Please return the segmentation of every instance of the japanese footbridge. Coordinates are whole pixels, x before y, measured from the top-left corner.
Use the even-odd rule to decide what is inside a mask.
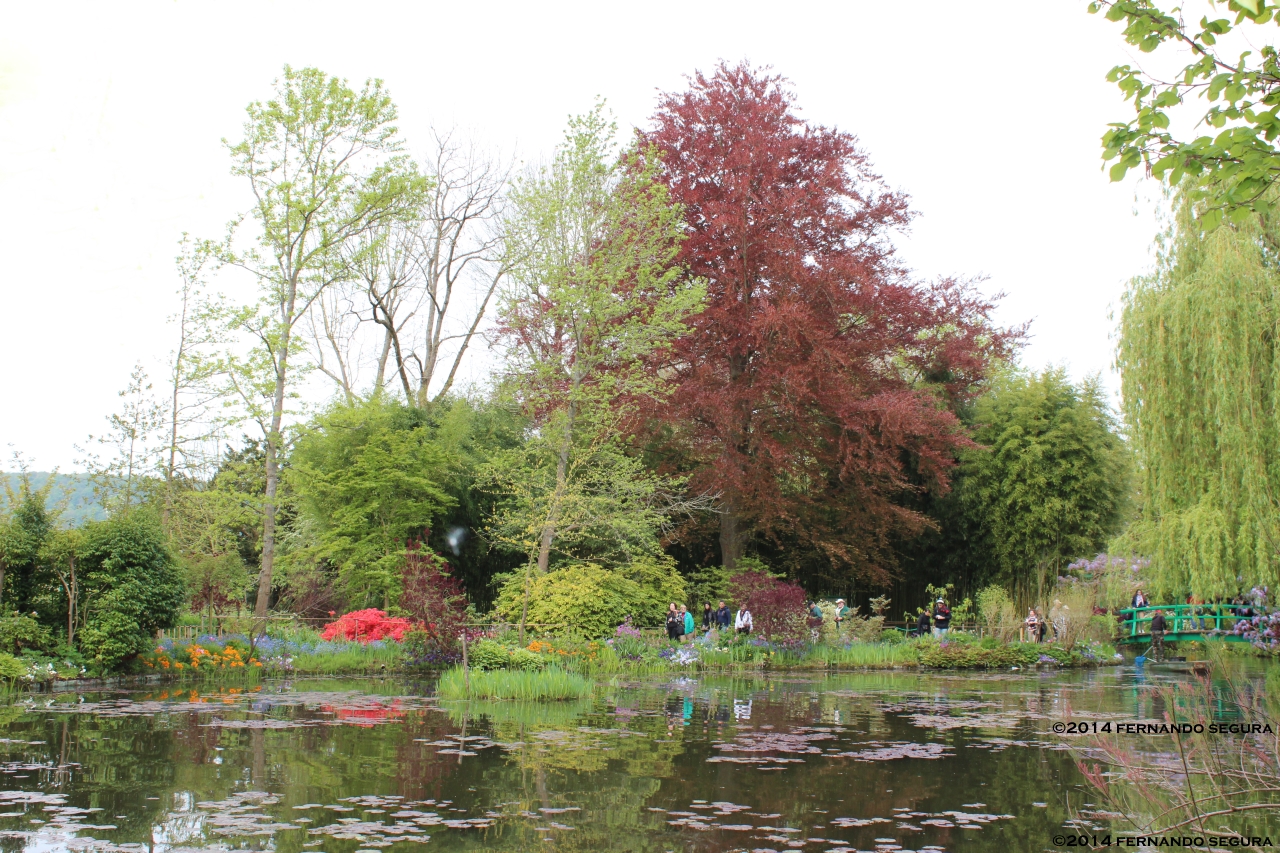
[[[1166,619],[1167,630],[1164,638],[1166,642],[1198,641],[1203,642],[1250,642],[1244,637],[1230,632],[1232,627],[1244,618],[1239,612],[1244,607],[1230,604],[1196,605],[1156,605],[1139,608],[1128,608],[1119,610],[1121,622],[1119,643],[1129,645],[1147,644],[1151,643],[1150,624],[1155,611],[1163,611]]]

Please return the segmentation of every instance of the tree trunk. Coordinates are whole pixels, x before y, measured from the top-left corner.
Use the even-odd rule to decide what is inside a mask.
[[[738,561],[743,555],[746,537],[739,506],[734,494],[725,495],[720,512],[720,543],[722,555],[722,566],[729,572],[736,570]],[[749,433],[750,413],[742,411],[733,440],[733,446],[741,457],[749,454],[749,447],[746,438]],[[730,383],[735,383],[748,372],[749,360],[746,355],[731,355],[728,360]],[[749,314],[751,291],[749,282],[743,282],[743,309]]]
[[[538,574],[545,573],[549,567],[550,551],[560,513],[560,506],[567,488],[567,472],[574,422],[576,414],[576,404],[571,402],[567,408],[565,429],[557,461],[556,474],[556,484],[548,510],[548,516],[542,532],[537,562]]]
[[[524,588],[522,609],[519,627],[519,643],[523,647],[525,638],[525,629],[529,602],[530,584],[530,566],[526,564],[524,583]]]
[[[738,561],[743,555],[746,537],[733,500],[729,499],[724,504],[720,511],[720,543],[722,555],[722,565],[729,572],[736,570]]]
[[[391,335],[390,331],[385,331],[383,345],[377,363],[377,368],[373,387],[377,390],[381,390],[385,383],[386,370],[388,358],[391,351]]]
[[[275,500],[278,488],[278,469],[274,436],[268,438],[266,452],[266,484],[263,508],[263,535],[261,563],[254,613],[256,618],[265,618],[268,612],[274,561],[276,509]]]
[[[269,607],[275,551],[276,498],[279,482],[278,453],[285,396],[291,326],[286,325],[281,337],[280,352],[273,401],[272,421],[266,439],[266,461],[265,468],[266,480],[263,510],[263,535],[261,565],[254,615],[260,619],[265,618]],[[293,316],[293,299],[292,294],[287,307],[287,316]]]
[[[75,637],[75,619],[78,602],[78,586],[75,571],[74,555],[69,559],[68,612],[67,644],[72,647]]]

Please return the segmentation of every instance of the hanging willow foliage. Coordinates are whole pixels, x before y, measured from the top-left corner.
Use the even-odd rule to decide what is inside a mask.
[[[1280,230],[1259,220],[1202,234],[1184,198],[1179,204],[1154,274],[1132,280],[1124,300],[1117,359],[1122,378],[1124,411],[1142,467],[1142,515],[1126,534],[1124,544],[1150,556],[1156,595],[1231,596],[1258,583],[1280,588],[1280,411],[1280,373],[1275,344],[1280,308],[1280,272],[1275,247],[1280,244]]]

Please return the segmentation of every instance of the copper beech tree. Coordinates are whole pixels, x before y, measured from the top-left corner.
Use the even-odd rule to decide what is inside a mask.
[[[883,579],[890,564],[892,537],[919,529],[926,520],[901,500],[913,489],[945,489],[956,449],[968,443],[953,409],[974,393],[993,360],[1007,355],[1021,331],[996,329],[990,318],[991,305],[964,282],[950,279],[925,284],[913,278],[896,257],[889,236],[912,218],[905,195],[888,190],[851,134],[799,120],[785,80],[747,66],[721,64],[710,77],[696,73],[687,91],[662,96],[650,130],[641,133],[641,148],[660,158],[659,178],[683,210],[686,234],[677,261],[707,285],[706,305],[657,368],[673,380],[673,394],[647,411],[647,428],[668,440],[691,473],[690,487],[720,494],[719,541],[723,565],[733,569],[751,541],[780,536],[799,537],[838,573]]]

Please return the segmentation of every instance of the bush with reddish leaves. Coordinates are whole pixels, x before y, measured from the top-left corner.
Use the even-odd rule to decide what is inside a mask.
[[[798,585],[777,579],[762,571],[748,570],[733,575],[728,582],[729,596],[738,608],[745,606],[753,616],[754,632],[771,641],[785,642],[801,640],[808,636],[806,604],[807,597],[803,589]]]
[[[389,639],[400,643],[413,625],[409,619],[388,616],[384,611],[374,608],[369,608],[344,614],[324,628],[322,639],[327,641],[340,638],[363,643]]]
[[[449,565],[445,560],[417,541],[410,541],[407,546],[399,606],[415,621],[415,634],[420,630],[426,636],[416,636],[414,645],[421,648],[423,654],[436,657],[460,654],[459,636],[465,631],[469,631],[469,639],[474,639],[482,632],[466,628],[467,602],[464,590],[458,579],[451,574]]]

